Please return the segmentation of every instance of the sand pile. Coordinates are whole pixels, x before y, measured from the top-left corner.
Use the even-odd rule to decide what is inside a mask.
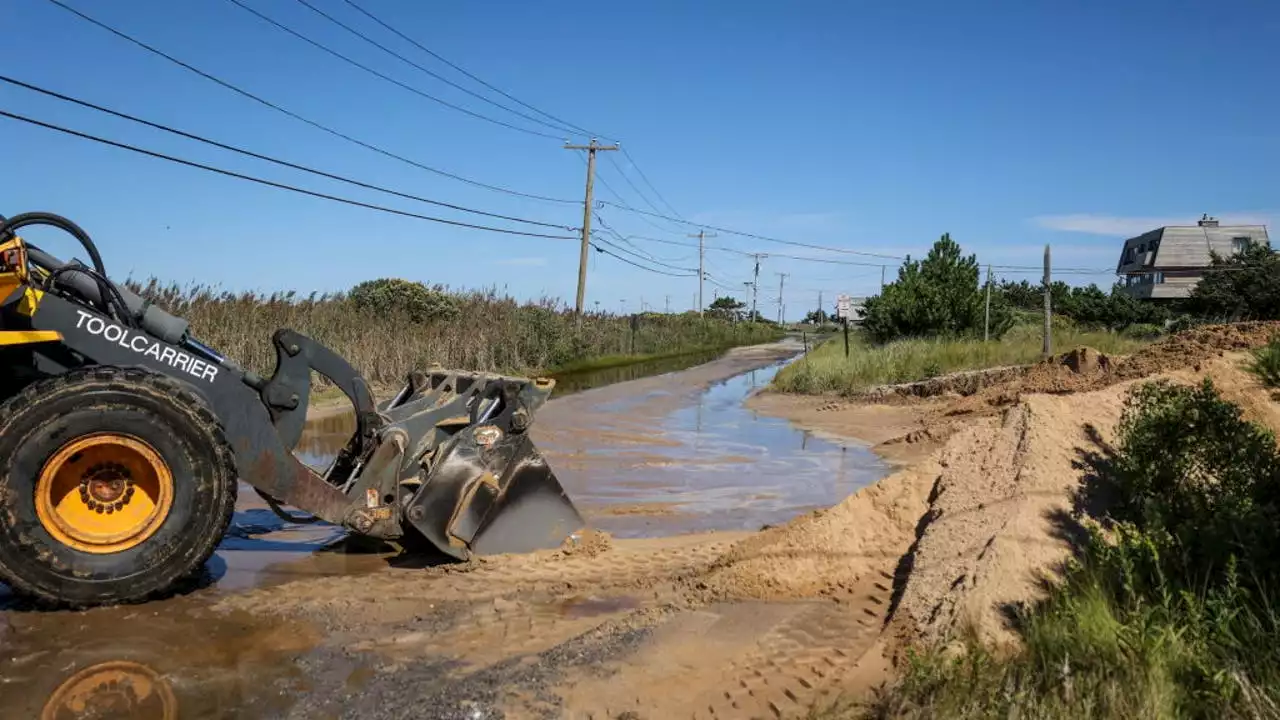
[[[713,597],[779,599],[837,596],[850,590],[858,580],[878,573],[887,587],[891,583],[893,570],[914,539],[916,524],[928,505],[928,495],[941,467],[928,459],[859,491],[838,505],[797,518],[786,525],[764,530],[733,546],[696,584]]]

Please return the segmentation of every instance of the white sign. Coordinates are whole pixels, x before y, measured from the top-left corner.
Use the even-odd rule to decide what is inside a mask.
[[[81,310],[76,310],[79,317],[76,327],[103,338],[133,352],[154,358],[158,361],[179,369],[199,379],[212,383],[218,372],[218,367],[168,346],[164,346],[143,334],[136,334],[127,329]]]
[[[841,319],[847,319],[852,317],[851,308],[852,310],[852,299],[850,296],[841,294],[837,298],[837,317]]]

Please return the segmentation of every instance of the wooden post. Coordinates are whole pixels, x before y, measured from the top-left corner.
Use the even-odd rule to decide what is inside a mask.
[[[849,356],[850,351],[849,344],[848,317],[844,316],[843,319],[844,351],[846,360]]]
[[[1043,353],[1045,358],[1050,357],[1052,352],[1051,321],[1051,273],[1050,246],[1046,243],[1044,254],[1044,326]]]
[[[984,342],[989,342],[990,305],[991,301],[991,266],[988,264],[987,275],[986,302],[984,322]]]

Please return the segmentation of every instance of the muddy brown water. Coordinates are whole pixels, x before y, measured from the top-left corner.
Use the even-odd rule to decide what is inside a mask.
[[[395,559],[392,547],[351,541],[333,526],[287,524],[271,513],[245,485],[232,528],[200,577],[181,595],[143,605],[57,613],[31,611],[15,603],[0,584],[0,708],[6,718],[210,718],[339,717],[313,713],[301,699],[322,691],[330,707],[364,707],[360,692],[375,674],[371,666],[347,653],[326,656],[323,625],[245,611],[213,611],[219,599],[288,583],[385,576]],[[643,380],[627,384],[644,369],[614,370],[559,385],[563,390],[538,414],[534,437],[590,524],[620,538],[655,537],[712,530],[754,530],[836,502],[889,471],[865,446],[831,443],[744,408],[743,399],[793,357],[776,354],[738,360],[731,374],[707,364],[686,371],[680,364],[708,360],[704,356],[652,364]],[[584,596],[551,602],[550,617],[568,627],[623,615],[640,607],[633,598]],[[303,461],[322,470],[352,430],[350,416],[335,414],[311,422],[298,454]],[[487,711],[470,717],[497,717]]]

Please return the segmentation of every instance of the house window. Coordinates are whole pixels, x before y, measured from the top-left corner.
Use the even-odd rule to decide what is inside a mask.
[[[1252,243],[1252,238],[1249,236],[1232,237],[1232,244],[1233,252],[1239,253],[1245,251]]]

